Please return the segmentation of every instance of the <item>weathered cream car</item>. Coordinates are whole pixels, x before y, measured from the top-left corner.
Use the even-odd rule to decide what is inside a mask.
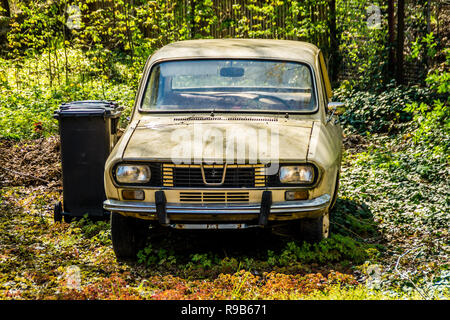
[[[342,132],[336,115],[342,105],[330,101],[332,93],[322,53],[316,46],[304,42],[279,40],[224,39],[220,40],[196,40],[176,42],[160,49],[148,59],[137,94],[129,125],[107,160],[105,167],[105,187],[107,199],[103,207],[111,213],[111,228],[113,247],[118,258],[133,258],[146,239],[151,224],[181,229],[241,229],[253,227],[269,227],[282,223],[289,223],[307,240],[318,241],[329,236],[329,213],[337,196],[342,149]]]

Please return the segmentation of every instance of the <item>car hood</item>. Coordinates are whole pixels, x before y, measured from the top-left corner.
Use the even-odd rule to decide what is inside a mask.
[[[193,116],[182,118],[140,120],[130,137],[123,154],[123,159],[196,163],[200,162],[217,162],[240,163],[244,162],[257,163],[277,160],[284,162],[306,160],[313,123],[313,120],[300,120],[281,118],[247,117],[202,117]]]

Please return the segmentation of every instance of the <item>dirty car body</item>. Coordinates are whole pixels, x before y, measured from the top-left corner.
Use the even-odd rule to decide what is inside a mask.
[[[329,214],[337,193],[342,152],[342,132],[335,112],[338,104],[329,101],[332,95],[325,64],[320,50],[313,45],[299,41],[228,39],[224,40],[194,40],[177,42],[163,47],[149,58],[145,67],[128,127],[110,155],[105,166],[105,187],[107,199],[103,207],[112,212],[111,221],[113,244],[117,257],[132,256],[151,224],[181,229],[237,229],[253,227],[267,227],[288,223],[309,240],[317,241],[328,236]]]

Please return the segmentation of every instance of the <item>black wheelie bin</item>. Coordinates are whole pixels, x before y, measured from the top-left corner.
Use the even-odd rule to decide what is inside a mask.
[[[54,209],[54,220],[70,222],[73,217],[81,217],[85,216],[101,218],[109,214],[103,208],[103,203],[106,198],[104,188],[104,166],[107,158],[118,139],[118,124],[122,109],[118,104],[108,101],[88,100],[86,101],[76,101],[63,104],[54,112],[54,116],[59,122],[59,130],[61,145],[61,155],[63,190],[63,201],[55,204]]]

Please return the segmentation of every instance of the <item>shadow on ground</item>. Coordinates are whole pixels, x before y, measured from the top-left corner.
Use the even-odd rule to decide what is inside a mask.
[[[316,244],[304,242],[294,235],[289,235],[282,229],[276,229],[270,233],[270,229],[220,230],[195,231],[191,230],[177,230],[160,227],[152,230],[146,246],[138,255],[138,265],[145,266],[148,271],[174,275],[207,277],[214,276],[220,273],[233,273],[243,269],[259,273],[273,271],[287,273],[305,273],[318,272],[326,274],[333,270],[352,274],[353,267],[363,263],[368,258],[367,249],[379,247],[377,241],[381,238],[378,232],[369,208],[365,205],[348,199],[338,199],[331,216],[331,237]]]

